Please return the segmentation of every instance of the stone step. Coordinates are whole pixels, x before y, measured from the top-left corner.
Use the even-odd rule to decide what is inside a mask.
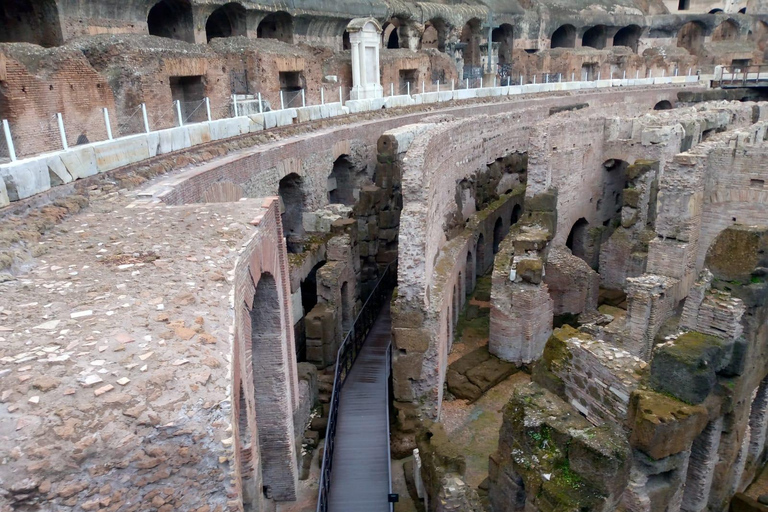
[[[330,403],[331,397],[331,393],[329,392],[321,391],[318,395],[318,399],[320,403],[325,404]]]

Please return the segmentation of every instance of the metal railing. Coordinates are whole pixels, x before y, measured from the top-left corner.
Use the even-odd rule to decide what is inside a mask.
[[[389,391],[389,386],[391,370],[392,354],[392,345],[391,339],[387,346],[386,353],[386,403],[387,413],[386,417],[387,433],[387,443],[388,451],[387,456],[389,491],[389,497],[391,498],[393,494],[392,489],[392,478],[390,437],[390,427],[389,406],[390,402]],[[394,503],[390,498],[389,508],[390,512],[394,512]]]
[[[325,445],[318,494],[317,512],[327,512],[333,464],[333,456],[341,390],[348,375],[382,307],[389,296],[389,292],[396,285],[396,275],[397,259],[387,266],[366,300],[338,350],[337,355],[331,400],[325,439]],[[391,467],[389,478],[389,491],[391,494]],[[389,406],[387,397],[387,416]]]
[[[723,69],[722,77],[718,83],[713,84],[722,87],[737,87],[760,86],[764,86],[768,85],[768,65],[755,65],[741,68],[734,68],[731,70]]]

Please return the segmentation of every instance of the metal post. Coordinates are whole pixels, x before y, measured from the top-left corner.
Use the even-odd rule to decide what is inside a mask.
[[[548,73],[546,74],[545,75],[545,83],[549,84],[549,73]]]
[[[509,87],[511,83],[511,78],[508,74],[507,79],[507,87]]]
[[[493,88],[496,88],[496,75],[493,75]]]
[[[281,110],[283,110],[285,109],[284,102],[284,97],[282,89],[280,92],[280,98]]]
[[[342,105],[343,107],[343,86],[340,85],[339,88],[339,101]]]
[[[690,66],[688,72],[687,76],[691,76],[692,67],[691,69]]]
[[[12,162],[15,162],[17,159],[15,148],[12,138],[8,121],[4,118],[2,122],[6,141],[9,152],[9,155]]]
[[[258,94],[259,112],[260,114],[263,113],[262,96],[260,92]]]
[[[677,77],[679,72],[679,68],[677,66],[675,69],[675,75],[673,76]]]
[[[639,70],[637,70],[636,73],[636,79],[639,79]]]
[[[212,116],[211,112],[210,101],[209,97],[206,97],[205,100],[206,106],[206,110],[208,122],[211,122],[212,120]]]
[[[150,133],[150,129],[149,124],[146,106],[146,104],[142,102],[141,106],[144,124],[145,130],[146,133]]]
[[[626,70],[624,70],[623,73],[623,78],[621,79],[625,80],[626,78]]]
[[[534,74],[533,77],[533,83],[535,86],[536,82],[536,74]]]
[[[600,81],[601,79],[601,71],[598,71],[598,76],[597,80]]]
[[[439,94],[440,90],[440,84],[439,79],[438,81],[436,81],[437,91]]]
[[[483,79],[484,78],[480,77],[480,89],[484,88],[483,87]]]
[[[665,78],[665,74],[666,70],[665,68],[663,69],[662,70],[662,78]]]
[[[176,100],[175,102],[176,104],[177,117],[178,116],[179,127],[183,127],[183,119],[180,106],[180,100]]]
[[[110,122],[108,110],[105,106],[103,109],[106,128],[107,132],[108,140],[113,140],[113,136],[111,127]]]
[[[238,106],[236,98],[236,95],[232,95],[233,105],[234,117],[238,117]]]
[[[424,94],[425,90],[425,83],[422,79],[421,89],[421,93]]]
[[[451,79],[451,90],[453,93],[454,89],[454,79]]]
[[[321,87],[321,105],[324,105],[324,87]]]
[[[390,87],[390,96],[394,96],[394,86],[393,82],[391,82]]]
[[[306,100],[305,93],[305,89],[302,88],[301,91],[302,103],[302,107],[306,107]]]
[[[465,79],[466,83],[466,87],[465,87],[468,91],[469,87],[469,79],[467,78]]]
[[[57,113],[57,119],[61,137],[63,149],[68,150],[69,148],[64,127],[63,121],[61,113]]]
[[[561,83],[562,83],[562,73],[558,73],[558,82]]]
[[[410,83],[409,81],[405,83],[407,83],[407,93],[410,98],[411,93],[410,92]]]
[[[572,74],[571,82],[574,82],[575,80],[575,74],[573,71]]]

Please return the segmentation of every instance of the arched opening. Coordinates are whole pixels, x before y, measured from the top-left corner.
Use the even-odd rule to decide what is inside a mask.
[[[351,50],[351,44],[349,32],[345,31],[342,37],[342,50],[347,51],[347,50]]]
[[[237,3],[228,3],[217,9],[210,15],[206,23],[206,35],[208,43],[215,38],[222,38],[240,36],[246,36],[246,11],[244,7]]]
[[[606,32],[606,27],[603,25],[598,25],[587,30],[582,37],[582,47],[589,47],[597,49],[605,49],[607,37]]]
[[[630,25],[619,30],[615,35],[613,41],[613,46],[622,46],[631,48],[633,52],[637,53],[640,38],[642,31],[641,27],[634,25]]]
[[[280,11],[267,15],[259,24],[257,28],[257,38],[276,39],[283,42],[293,44],[293,19],[289,14],[283,11]]]
[[[473,256],[471,251],[468,251],[467,253],[465,269],[465,292],[468,297],[471,294],[474,288],[473,279],[475,275]]]
[[[551,48],[574,48],[576,39],[576,29],[573,25],[567,24],[560,27],[552,34],[551,41]]]
[[[709,14],[713,14],[720,13],[724,12],[723,9],[716,8],[709,11]]]
[[[303,181],[302,177],[295,173],[291,173],[282,178],[279,183],[278,191],[278,195],[280,199],[281,217],[284,233],[286,237],[294,236],[303,234],[302,218],[304,207],[304,200]]]
[[[0,3],[0,42],[22,42],[35,44],[46,47],[56,46],[63,43],[57,3],[53,0],[5,0]]]
[[[153,6],[149,12],[147,20],[148,28],[150,35],[184,41],[194,43],[194,33],[192,7],[189,0],[162,0]]]
[[[719,24],[714,30],[712,34],[712,41],[727,41],[736,40],[738,36],[739,29],[737,24],[732,20],[726,20]]]
[[[701,47],[704,41],[705,26],[698,22],[693,21],[687,23],[681,27],[678,33],[677,47],[686,48],[691,53],[696,53]]]
[[[587,256],[587,239],[589,223],[585,218],[581,218],[573,224],[565,245],[572,251],[573,255],[585,260],[589,263]]]
[[[513,26],[509,24],[503,24],[492,31],[492,42],[499,43],[498,58],[499,64],[511,64],[512,60],[513,41],[514,37],[513,32]]]
[[[462,29],[460,42],[466,44],[463,55],[465,66],[474,67],[479,67],[481,64],[480,43],[482,36],[481,22],[478,18],[473,18],[466,23]]]
[[[670,101],[666,100],[661,100],[654,105],[653,110],[670,110],[674,107],[673,106]]]
[[[483,234],[480,234],[477,241],[475,254],[476,254],[475,266],[476,272],[476,277],[482,276],[485,269],[485,253],[484,238]]]
[[[384,24],[382,32],[382,46],[388,49],[396,49],[400,48],[399,33],[398,33],[400,22],[395,18],[391,18],[388,22]]]
[[[255,419],[258,426],[258,439],[261,456],[262,480],[263,485],[272,489],[274,499],[284,498],[294,492],[284,485],[286,475],[291,475],[295,457],[293,446],[293,428],[291,400],[286,398],[290,393],[290,371],[286,357],[286,340],[282,331],[281,296],[275,279],[272,274],[264,272],[260,275],[254,291],[253,306],[249,309],[251,350],[250,357],[252,368],[254,393]],[[284,488],[285,492],[275,491]]]
[[[745,7],[740,9],[739,8],[738,13],[742,14],[746,14],[747,12],[747,8]]]
[[[428,21],[425,25],[425,29],[421,38],[421,49],[436,49],[444,53],[447,36],[447,26],[444,20],[437,18]]]
[[[355,192],[354,171],[353,166],[347,155],[342,155],[334,162],[332,171],[327,180],[328,198],[330,204],[343,204],[349,206],[354,205],[356,201]]]
[[[237,400],[238,406],[238,430],[240,450],[240,469],[241,483],[243,498],[243,504],[246,511],[254,504],[258,493],[254,476],[252,436],[248,420],[252,413],[249,413],[243,383],[244,382],[240,381]]]
[[[516,224],[519,220],[522,213],[522,207],[518,204],[513,207],[513,209],[511,215],[510,222],[510,226],[512,226]]]
[[[756,42],[761,50],[765,50],[766,42],[768,39],[768,24],[762,21],[757,20],[754,26],[754,30],[751,36],[751,39]]]
[[[499,252],[500,246],[504,236],[503,229],[503,223],[501,218],[498,218],[494,225],[493,234],[493,255],[497,254]]]
[[[351,307],[352,301],[350,296],[349,298],[349,287],[348,282],[344,282],[341,287],[340,293],[341,295],[341,304],[342,326],[342,330],[344,337],[352,327],[353,312]]]
[[[307,361],[307,340],[305,316],[309,314],[318,303],[317,272],[327,262],[321,261],[313,267],[309,273],[300,283],[300,288],[302,308],[302,317],[296,321],[294,328],[296,350],[295,350],[297,362],[303,362]]]

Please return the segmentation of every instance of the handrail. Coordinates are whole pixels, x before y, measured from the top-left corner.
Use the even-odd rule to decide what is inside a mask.
[[[740,68],[733,67],[732,71],[727,71],[724,67],[719,83],[719,87],[730,86],[743,87],[751,84],[758,85],[762,82],[768,82],[768,66],[764,65],[751,65]]]
[[[391,457],[390,435],[389,400],[389,380],[391,369],[392,347],[391,339],[387,346],[386,353],[386,414],[387,436],[387,455],[388,471],[389,491],[389,495],[392,496],[392,480]],[[390,502],[389,507],[390,512],[394,512],[394,503]]]
[[[396,280],[396,270],[397,259],[387,266],[366,300],[338,350],[337,354],[333,386],[325,438],[325,445],[318,494],[317,512],[327,512],[330,487],[330,478],[332,470],[336,428],[341,389],[381,308],[389,295],[385,292],[394,287]],[[390,471],[390,492],[391,490],[391,469]]]

